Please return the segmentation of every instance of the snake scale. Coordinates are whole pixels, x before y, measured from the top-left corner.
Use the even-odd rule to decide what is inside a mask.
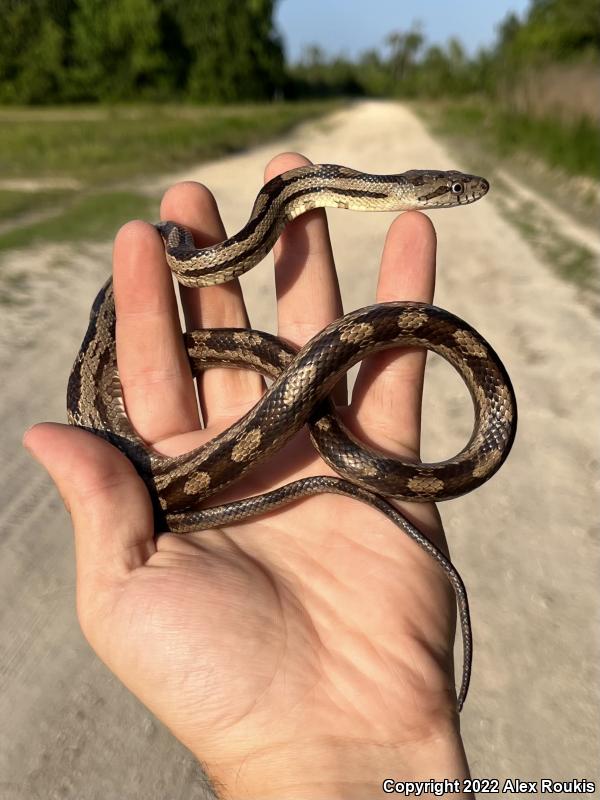
[[[423,502],[450,499],[478,487],[498,470],[512,446],[516,428],[516,401],[507,371],[489,344],[468,324],[443,309],[420,302],[387,302],[358,309],[334,321],[297,352],[276,337],[250,329],[205,329],[183,334],[194,375],[211,366],[252,368],[273,380],[259,402],[241,419],[203,447],[176,457],[167,457],[153,450],[138,436],[126,414],[116,362],[115,311],[111,279],[94,300],[88,328],[70,376],[67,395],[68,421],[106,438],[128,456],[147,485],[154,504],[157,529],[181,533],[228,524],[265,513],[300,498],[325,491],[353,497],[377,509],[436,560],[451,583],[456,596],[463,642],[463,673],[458,695],[458,709],[462,708],[471,676],[472,640],[467,595],[461,577],[445,554],[414,526],[386,498]],[[164,241],[167,262],[182,285],[205,286],[226,282],[251,269],[270,251],[286,223],[314,207],[338,207],[356,210],[392,211],[456,207],[476,201],[489,190],[485,179],[458,172],[415,170],[395,175],[371,175],[336,165],[308,165],[285,172],[267,183],[257,196],[249,221],[238,234],[214,246],[197,249],[189,230],[169,221],[156,226]],[[429,348],[450,362],[466,383],[473,401],[475,421],[472,436],[459,455],[439,463],[425,464],[391,458],[361,443],[344,424],[329,396],[333,386],[350,367],[369,354],[388,348],[408,346]],[[306,424],[319,455],[340,477],[315,476],[299,480],[261,495],[206,508],[203,501],[240,478],[279,449]]]

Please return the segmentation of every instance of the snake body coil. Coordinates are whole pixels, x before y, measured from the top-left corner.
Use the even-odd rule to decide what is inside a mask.
[[[468,324],[438,307],[416,302],[383,303],[353,311],[326,327],[297,353],[274,336],[253,330],[207,329],[183,334],[194,375],[210,366],[251,367],[274,380],[259,402],[240,420],[203,447],[177,457],[166,457],[149,448],[139,437],[126,415],[116,362],[114,301],[110,279],[94,301],[89,326],[70,376],[67,397],[69,423],[89,429],[111,442],[130,458],[149,488],[161,526],[175,532],[200,530],[239,521],[322,491],[351,496],[380,510],[441,565],[456,593],[463,640],[464,668],[458,699],[459,710],[464,703],[470,678],[472,641],[466,592],[460,576],[446,556],[387,501],[384,496],[416,501],[436,501],[461,495],[481,485],[502,465],[512,445],[516,427],[516,401],[507,373],[491,346]],[[286,222],[317,206],[333,206],[363,210],[399,210],[456,206],[475,201],[489,189],[484,179],[456,172],[413,171],[393,176],[374,176],[331,165],[313,165],[289,171],[269,182],[257,196],[249,222],[238,234],[218,245],[197,250],[189,231],[169,221],[156,226],[164,239],[168,263],[180,282],[189,286],[212,285],[230,280],[253,267],[272,247]],[[419,464],[388,457],[360,443],[344,425],[328,396],[336,382],[352,366],[367,355],[390,347],[421,346],[439,353],[457,369],[471,393],[476,421],[470,440],[458,456],[436,464]],[[265,494],[209,508],[200,505],[282,447],[306,423],[316,449],[341,478],[321,476],[299,480]]]

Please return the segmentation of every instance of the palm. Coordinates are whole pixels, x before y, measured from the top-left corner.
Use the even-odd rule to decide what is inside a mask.
[[[339,720],[339,736],[351,725],[354,734],[368,738],[390,711],[413,728],[423,711],[423,699],[433,709],[453,706],[449,679],[454,599],[442,572],[385,518],[357,501],[326,495],[297,503],[259,520],[185,536],[167,535],[159,537],[156,551],[133,576],[108,614],[93,614],[106,625],[95,625],[91,641],[100,653],[109,653],[113,641],[118,645],[108,665],[118,674],[128,676],[129,687],[191,746],[200,742],[209,759],[238,756],[243,743],[267,735],[269,727],[290,739],[307,729],[318,733],[323,721]],[[326,464],[312,454],[309,438],[300,436],[259,476],[246,479],[235,494],[249,496],[310,474],[332,474]],[[189,450],[218,433],[209,428],[157,446],[164,450]],[[349,701],[359,695],[370,711],[367,717]],[[438,522],[431,508],[421,508],[427,526]],[[234,422],[219,419],[218,430]]]

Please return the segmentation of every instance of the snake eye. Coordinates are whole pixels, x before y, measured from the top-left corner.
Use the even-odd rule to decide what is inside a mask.
[[[463,184],[457,181],[452,184],[451,189],[452,193],[456,195],[459,195],[463,193],[464,189],[464,188]]]

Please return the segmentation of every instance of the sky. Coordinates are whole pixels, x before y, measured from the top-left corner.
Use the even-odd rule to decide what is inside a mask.
[[[387,34],[394,30],[406,30],[416,19],[422,23],[422,29],[428,43],[442,44],[452,36],[458,37],[471,55],[480,47],[489,45],[494,41],[496,27],[510,11],[520,16],[529,5],[529,0],[315,0],[280,0],[276,15],[276,23],[285,43],[287,58],[293,62],[298,60],[304,47],[310,44],[318,44],[329,54],[343,54],[352,57],[367,49],[380,48]]]

